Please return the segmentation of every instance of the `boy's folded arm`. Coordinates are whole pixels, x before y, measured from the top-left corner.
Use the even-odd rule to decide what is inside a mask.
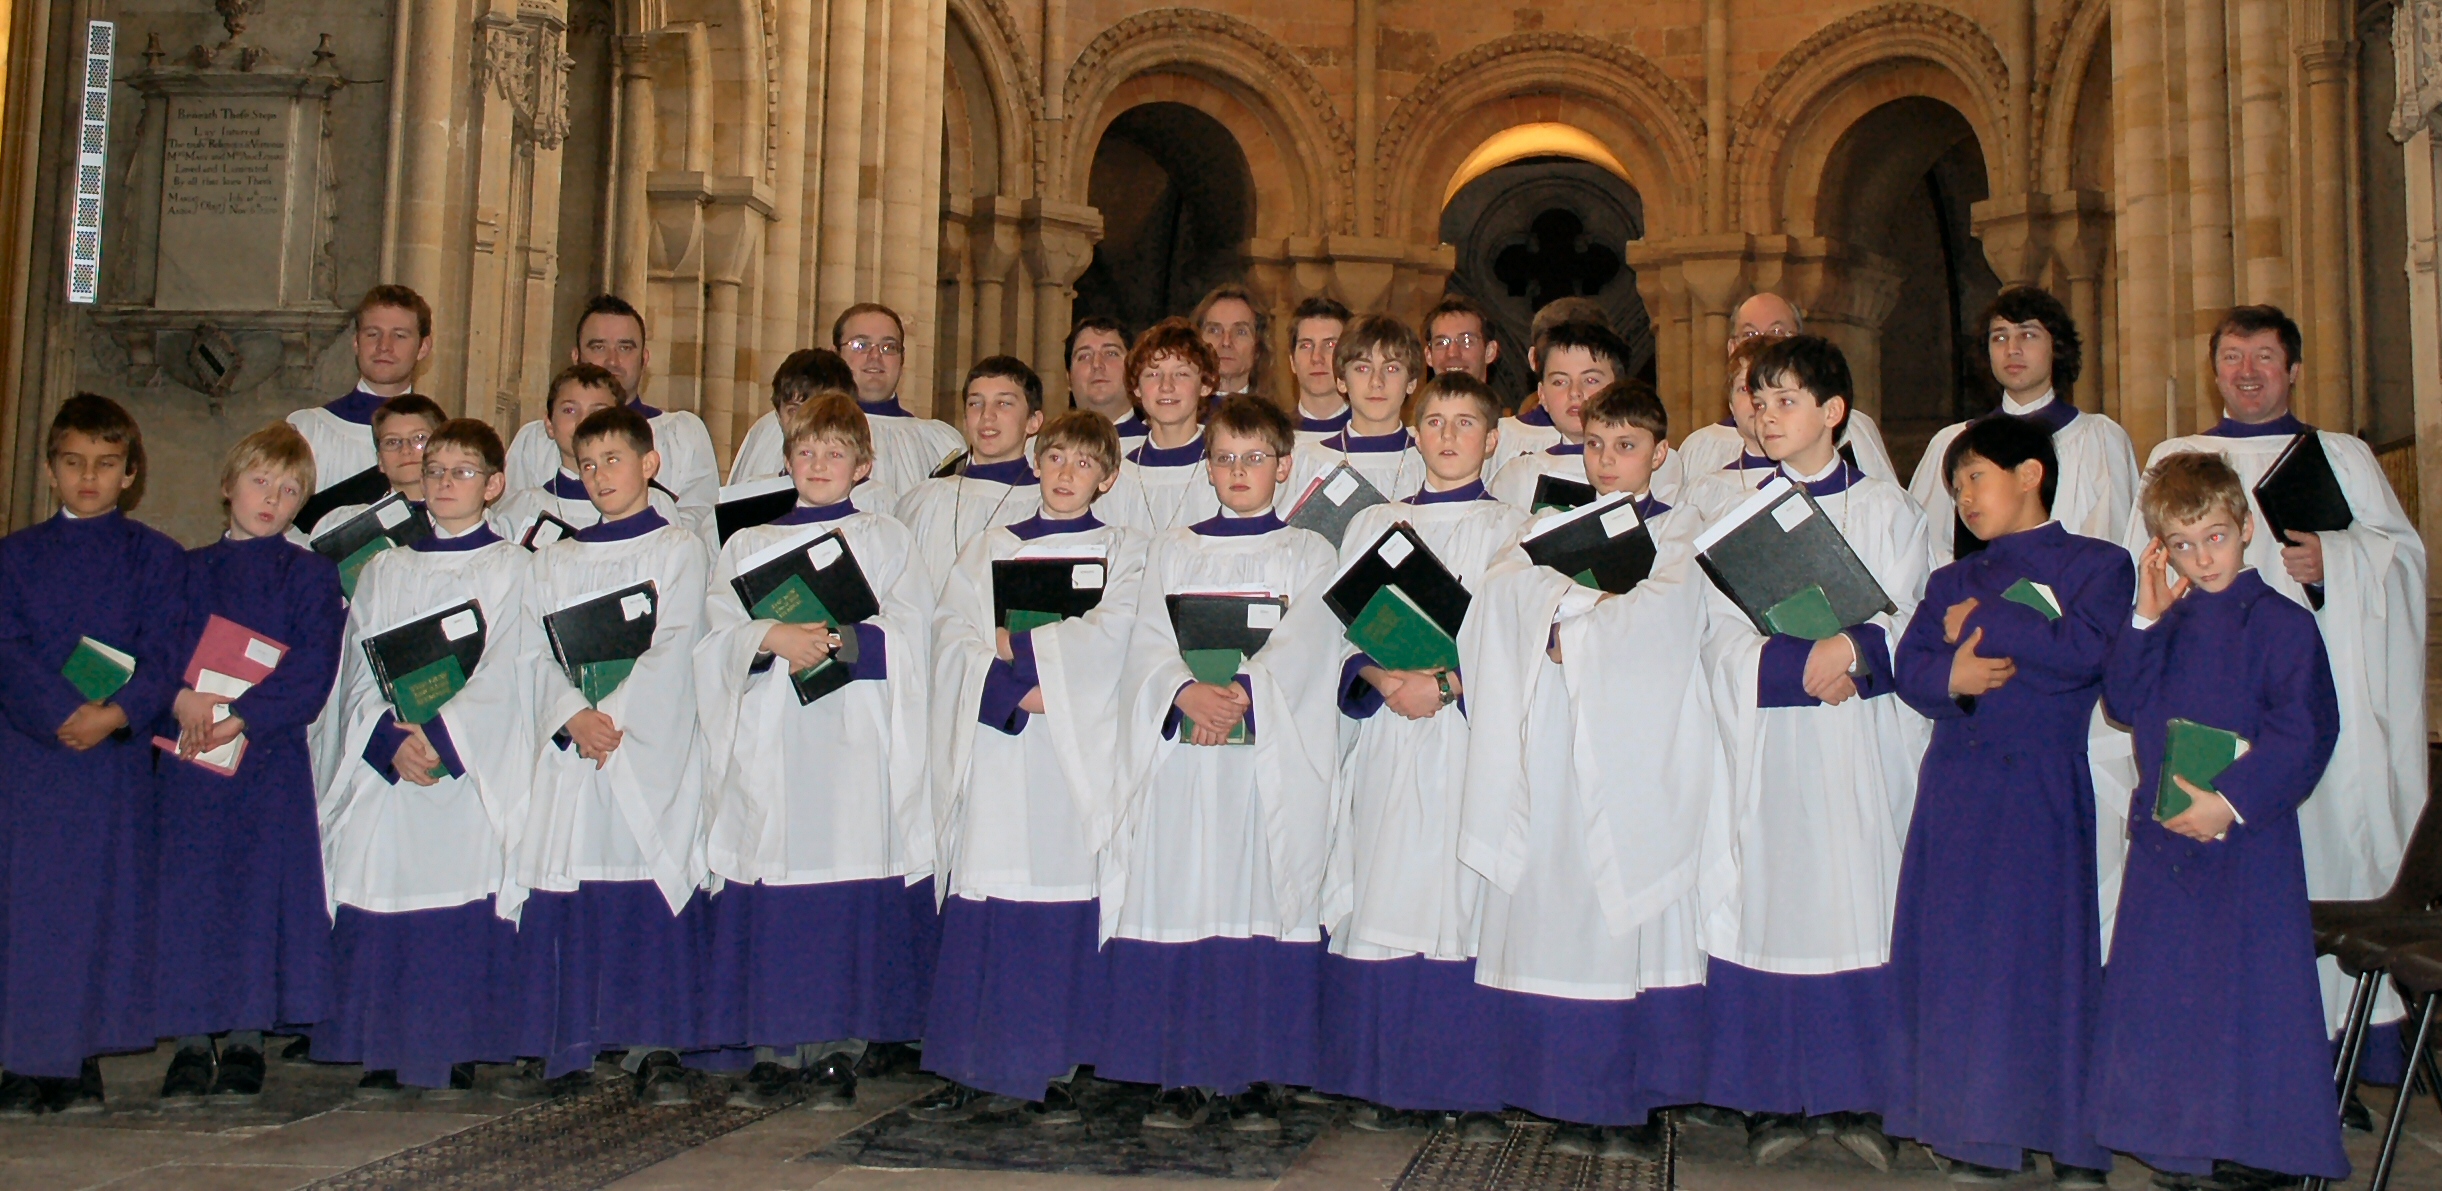
[[[1340,671],[1337,705],[1342,714],[1351,719],[1361,720],[1369,718],[1383,707],[1385,702],[1382,693],[1363,677],[1362,671],[1377,665],[1367,654],[1358,650],[1344,661]]]
[[[85,702],[81,694],[59,670],[65,662],[64,653],[55,665],[43,666],[32,657],[31,642],[22,637],[0,637],[0,711],[19,732],[42,741],[50,741],[59,727]]]
[[[1897,692],[1903,701],[1929,719],[1962,718],[1972,713],[1950,694],[1951,672],[1957,646],[1942,640],[1943,625],[1938,617],[1920,616],[1912,620],[1902,639],[1894,663]]]
[[[1859,697],[1868,699],[1895,693],[1898,689],[1886,616],[1878,616],[1873,619],[1843,630],[1855,650],[1856,658],[1866,672],[1864,676],[1853,679]]]
[[[1962,634],[1980,626],[1985,631],[1979,654],[2010,657],[2022,673],[2036,672],[2084,682],[2104,663],[2134,607],[2134,571],[2130,565],[2097,568],[2073,591],[2057,592],[2062,601],[2061,616],[2050,620],[2034,609],[2004,598],[1981,602],[1968,619]]]
[[[1786,634],[1774,634],[1764,639],[1758,662],[1757,687],[1757,704],[1758,708],[1809,707],[1820,705],[1820,701],[1804,690],[1804,672],[1815,642]]]

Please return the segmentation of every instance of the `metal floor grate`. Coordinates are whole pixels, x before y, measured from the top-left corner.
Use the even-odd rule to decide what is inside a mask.
[[[1390,1191],[1671,1191],[1675,1184],[1678,1131],[1675,1116],[1667,1118],[1662,1157],[1656,1162],[1558,1154],[1545,1149],[1555,1130],[1554,1124],[1516,1111],[1506,1115],[1511,1128],[1502,1144],[1462,1145],[1454,1123],[1445,1123],[1431,1133]]]

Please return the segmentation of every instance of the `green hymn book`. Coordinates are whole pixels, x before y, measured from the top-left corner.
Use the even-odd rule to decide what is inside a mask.
[[[2006,601],[2018,603],[2035,610],[2044,616],[2047,621],[2057,621],[2063,614],[2056,593],[2046,585],[2026,578],[2022,578],[2003,592],[2002,598]]]
[[[1821,584],[1810,584],[1780,601],[1766,611],[1765,619],[1773,632],[1810,641],[1821,641],[1838,634],[1844,628]]]
[[[1182,657],[1198,682],[1226,687],[1234,681],[1245,655],[1236,649],[1190,649],[1182,651]],[[1232,727],[1224,743],[1230,745],[1247,744],[1250,740],[1245,718],[1241,717]],[[1194,726],[1192,719],[1184,716],[1191,731]]]
[[[89,703],[100,703],[121,689],[130,679],[136,664],[134,657],[120,650],[89,637],[81,637],[64,664],[61,672]]]
[[[1459,662],[1455,641],[1410,597],[1394,583],[1381,586],[1347,627],[1346,637],[1386,670],[1423,671],[1456,669]]]
[[[2215,783],[2222,773],[2249,751],[2250,743],[2232,732],[2175,717],[2167,725],[2154,816],[2158,822],[2166,822],[2189,810],[2195,801],[2172,780],[2181,776],[2199,789],[2218,794]]]

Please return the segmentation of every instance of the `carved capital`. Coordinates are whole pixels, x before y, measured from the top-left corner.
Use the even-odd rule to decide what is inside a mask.
[[[2396,103],[2388,129],[2395,140],[2404,143],[2428,126],[2438,108],[2442,108],[2442,0],[2403,0],[2394,8],[2392,38],[2395,60]]]
[[[1032,198],[1023,203],[1022,211],[1025,222],[1025,252],[1038,286],[1067,287],[1091,264],[1094,246],[1104,233],[1101,212],[1091,207]]]
[[[473,64],[478,87],[487,85],[512,106],[516,133],[542,150],[558,148],[569,128],[567,78],[574,61],[563,50],[565,22],[553,12],[529,8],[512,17],[500,12],[486,13],[475,21],[477,44]]]

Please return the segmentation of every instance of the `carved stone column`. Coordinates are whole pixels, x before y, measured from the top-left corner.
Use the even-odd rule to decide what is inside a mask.
[[[1023,204],[1025,258],[1036,283],[1034,360],[1057,361],[1072,320],[1073,282],[1091,264],[1094,246],[1102,236],[1103,225],[1100,211],[1088,206],[1032,198]],[[1065,369],[1054,367],[1045,371],[1046,408],[1064,410],[1068,407]]]
[[[652,225],[647,197],[647,177],[654,160],[655,85],[652,35],[626,35],[619,39],[618,160],[613,208],[617,222],[612,239],[613,261],[609,272],[611,292],[627,295],[644,295],[650,266]]]
[[[709,181],[703,214],[705,311],[702,362],[702,402],[698,410],[707,427],[718,459],[725,468],[736,443],[760,413],[761,378],[737,376],[741,342],[746,334],[741,309],[741,291],[759,257],[773,209],[772,192],[756,177],[720,177]]]
[[[974,277],[974,337],[969,356],[951,359],[943,372],[958,372],[982,356],[1005,353],[1027,356],[1030,346],[1017,342],[1012,332],[1013,310],[1007,287],[1025,249],[1024,209],[1021,201],[996,195],[975,200],[975,212],[968,222],[967,246]]]
[[[2405,0],[2394,9],[2393,23],[2397,100],[2388,131],[2403,147],[2407,196],[2408,273],[2419,506],[2413,513],[2427,542],[2442,541],[2442,270],[2437,269],[2437,245],[2442,242],[2442,155],[2436,152],[2434,123],[2442,113],[2442,0]],[[2429,634],[2429,643],[2442,644],[2442,634]],[[2442,674],[2429,660],[2429,676]]]

